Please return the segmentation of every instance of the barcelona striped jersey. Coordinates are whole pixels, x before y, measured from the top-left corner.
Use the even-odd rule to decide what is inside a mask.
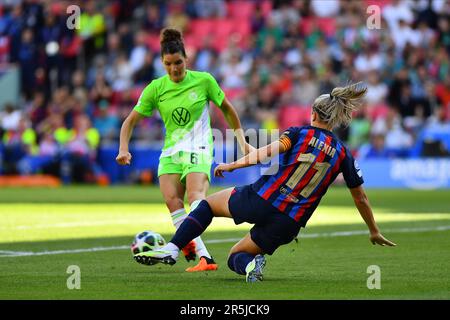
[[[268,201],[276,208],[304,226],[318,205],[328,188],[341,172],[348,187],[354,188],[364,183],[362,174],[356,161],[346,146],[330,131],[312,126],[290,127],[280,136],[280,143],[284,144],[288,150],[280,155],[279,168],[276,174],[263,176],[252,185],[253,190],[264,199]]]

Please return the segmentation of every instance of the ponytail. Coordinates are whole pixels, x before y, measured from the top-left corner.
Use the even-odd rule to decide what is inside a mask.
[[[353,84],[344,87],[335,87],[330,94],[324,94],[318,97],[314,102],[312,107],[322,121],[327,123],[332,129],[341,125],[348,126],[352,119],[352,112],[359,107],[362,99],[367,91],[367,87],[361,82]]]

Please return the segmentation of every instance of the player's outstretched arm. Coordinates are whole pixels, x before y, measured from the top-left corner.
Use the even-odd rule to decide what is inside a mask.
[[[374,219],[373,213],[368,199],[361,184],[360,186],[350,189],[354,202],[363,219],[367,225],[369,229],[370,235],[370,240],[374,245],[377,244],[384,246],[395,246],[396,244],[387,239],[381,234],[377,225]]]
[[[121,128],[120,135],[120,143],[119,150],[118,154],[116,158],[116,162],[121,165],[130,165],[132,156],[129,151],[129,141],[131,137],[134,128],[138,121],[144,117],[136,111],[132,110],[123,123]]]
[[[231,172],[237,169],[246,167],[254,165],[265,161],[272,157],[287,151],[287,147],[282,143],[278,140],[270,144],[260,148],[259,149],[255,149],[248,154],[234,162],[227,164],[220,164],[215,168],[214,175],[217,177],[224,177],[222,172]]]

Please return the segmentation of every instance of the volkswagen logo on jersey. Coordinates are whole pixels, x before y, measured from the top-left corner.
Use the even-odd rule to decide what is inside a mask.
[[[172,118],[175,123],[179,126],[185,126],[190,120],[191,115],[190,114],[188,110],[182,107],[177,107],[172,113]]]

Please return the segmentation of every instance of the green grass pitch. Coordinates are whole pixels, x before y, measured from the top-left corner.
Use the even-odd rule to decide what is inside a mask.
[[[190,265],[181,258],[175,266],[158,265],[148,266],[139,265],[133,260],[129,246],[135,234],[144,230],[152,230],[161,233],[168,241],[174,230],[158,189],[154,187],[111,187],[105,188],[74,186],[54,189],[2,188],[0,192],[0,299],[150,299],[154,300],[187,299],[255,299],[279,299],[288,300],[311,299],[450,299],[450,191],[367,190],[369,198],[373,206],[376,220],[385,236],[399,245],[395,248],[374,246],[369,242],[365,224],[354,206],[349,192],[344,188],[331,188],[310,220],[306,229],[302,229],[298,243],[293,242],[280,248],[273,256],[268,256],[264,282],[253,284],[245,283],[244,277],[236,275],[228,269],[226,262],[228,251],[236,241],[248,232],[250,225],[235,226],[230,219],[216,218],[203,237],[210,251],[220,266],[218,272],[188,273],[183,271]],[[72,265],[79,266],[81,275],[81,289],[68,290],[67,281],[71,274],[66,271]],[[372,264],[380,267],[380,289],[368,289],[367,280],[372,274],[367,271]]]

